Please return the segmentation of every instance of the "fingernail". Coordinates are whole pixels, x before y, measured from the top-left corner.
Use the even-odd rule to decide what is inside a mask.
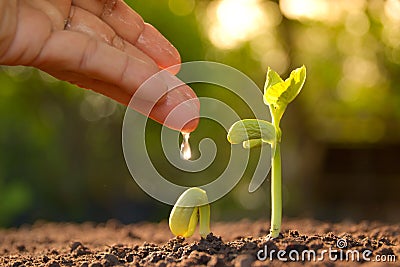
[[[153,78],[151,82],[140,87],[131,100],[129,106],[158,122],[174,130],[185,132],[191,132],[195,130],[199,122],[200,103],[194,91],[184,83],[166,71],[162,71],[163,75],[157,74],[157,79]],[[152,87],[160,87],[159,82],[162,82],[164,93],[161,93],[160,90],[152,90]]]
[[[191,132],[195,130],[199,122],[199,100],[196,98],[188,97],[186,94],[182,95],[182,88],[178,88],[169,92],[167,103],[173,103],[164,121],[164,125],[170,128],[183,132]]]
[[[199,118],[196,118],[189,121],[189,122],[184,125],[181,131],[181,132],[185,133],[189,133],[194,131],[197,127],[199,123]]]

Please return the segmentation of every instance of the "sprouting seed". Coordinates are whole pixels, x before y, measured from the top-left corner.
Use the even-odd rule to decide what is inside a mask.
[[[169,226],[172,233],[176,236],[188,237],[192,236],[195,230],[198,222],[199,224],[199,232],[202,237],[206,237],[210,232],[210,208],[206,191],[196,187],[193,187],[188,189],[179,197],[170,214],[169,221]]]

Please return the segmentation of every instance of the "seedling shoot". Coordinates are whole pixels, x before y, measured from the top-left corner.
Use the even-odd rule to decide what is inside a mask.
[[[235,144],[242,143],[244,148],[251,148],[266,143],[270,145],[272,150],[271,159],[272,166],[271,171],[271,224],[269,237],[274,238],[278,237],[281,229],[282,213],[282,192],[281,157],[280,144],[282,136],[282,132],[280,128],[280,122],[288,104],[293,101],[300,92],[304,84],[306,77],[306,68],[303,66],[294,70],[285,81],[274,71],[268,68],[263,98],[266,105],[268,105],[272,119],[271,123],[267,121],[255,119],[247,119],[239,121],[233,124],[228,132],[227,138],[230,143]]]
[[[188,237],[192,236],[195,230],[198,222],[199,224],[199,232],[201,237],[205,238],[210,232],[210,206],[208,203],[208,199],[207,195],[205,191],[197,187],[193,187],[188,189],[179,197],[170,214],[169,221],[169,226],[171,231],[175,236]]]

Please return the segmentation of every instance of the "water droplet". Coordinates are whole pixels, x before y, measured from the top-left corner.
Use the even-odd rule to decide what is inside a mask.
[[[180,150],[180,154],[182,159],[189,160],[191,157],[191,150],[189,142],[190,133],[182,133],[183,139]]]

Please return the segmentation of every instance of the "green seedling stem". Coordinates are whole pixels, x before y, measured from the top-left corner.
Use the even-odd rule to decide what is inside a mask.
[[[271,169],[271,225],[269,237],[274,238],[278,237],[280,232],[282,219],[282,179],[281,156],[280,146],[282,134],[279,124],[288,104],[294,100],[301,90],[304,84],[306,77],[306,68],[303,66],[294,70],[286,80],[282,80],[280,76],[274,71],[268,68],[267,77],[264,89],[264,102],[269,108],[272,119],[272,123],[263,120],[253,119],[244,119],[233,124],[229,130],[227,137],[229,142],[233,144],[243,143],[243,148],[250,148],[267,143],[271,146],[272,150],[271,161],[272,168]]]
[[[282,182],[281,167],[281,163],[280,142],[276,142],[275,153],[272,159],[271,182],[271,203],[272,207],[271,214],[271,222],[270,235],[273,239],[279,235],[281,226],[282,218]]]

